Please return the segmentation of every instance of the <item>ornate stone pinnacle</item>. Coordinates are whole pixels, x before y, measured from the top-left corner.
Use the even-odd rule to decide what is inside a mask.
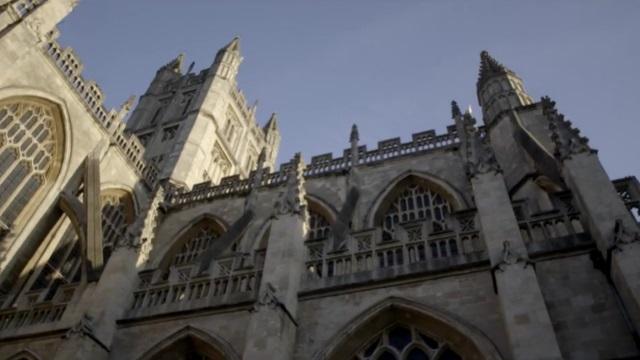
[[[451,106],[452,118],[456,118],[459,116],[461,116],[461,112],[456,101],[454,99],[451,103]]]
[[[353,124],[352,127],[350,135],[350,142],[352,143],[356,142],[356,143],[360,140],[359,138],[359,134],[358,129],[356,124]]]
[[[573,155],[585,152],[597,152],[588,146],[588,138],[580,135],[580,131],[572,127],[571,122],[565,119],[563,114],[558,113],[553,100],[546,96],[541,98],[541,102],[544,116],[549,120],[549,129],[551,133],[551,139],[555,146],[554,156],[562,161],[568,159]]]
[[[477,86],[478,92],[489,79],[497,75],[511,74],[514,75],[516,74],[514,73],[502,64],[495,59],[485,50],[483,50],[480,55],[481,60],[480,65]]]
[[[298,151],[294,156],[287,169],[287,178],[284,190],[282,190],[275,205],[275,214],[278,215],[294,213],[292,214],[304,214],[305,205],[304,178],[303,176],[304,166],[301,155]]]
[[[501,171],[500,167],[496,159],[492,148],[487,142],[487,137],[482,135],[479,129],[475,127],[476,120],[470,113],[466,112],[463,116],[463,128],[465,133],[463,138],[465,142],[463,149],[466,149],[465,158],[467,175],[471,178],[479,174],[487,173],[492,171],[497,172]]]

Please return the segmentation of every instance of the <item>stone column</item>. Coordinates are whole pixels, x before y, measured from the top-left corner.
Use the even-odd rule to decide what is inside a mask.
[[[108,358],[110,349],[117,326],[116,322],[133,302],[133,292],[138,280],[137,274],[138,266],[145,261],[150,251],[153,235],[157,220],[159,206],[164,198],[164,193],[160,187],[148,203],[147,207],[142,209],[136,222],[131,225],[125,238],[118,242],[97,283],[92,289],[84,293],[76,308],[76,313],[81,316],[79,321],[65,336],[65,341],[60,347],[54,359],[59,360],[75,359],[79,360],[84,359],[100,360]]]
[[[623,301],[625,310],[630,318],[636,332],[640,332],[640,233],[637,223],[623,202],[601,164],[595,151],[588,146],[588,139],[580,136],[578,131],[555,110],[555,103],[548,98],[542,98],[543,110],[550,122],[549,126],[555,147],[555,155],[562,167],[561,172],[566,184],[571,190],[582,218],[583,223],[596,243],[598,250],[606,261],[607,267],[604,272],[609,276]]]
[[[302,184],[302,164],[298,153],[289,171],[286,187],[281,193],[275,207],[275,213],[271,223],[270,235],[263,269],[258,298],[254,308],[247,333],[243,359],[248,360],[272,358],[285,360],[292,359],[297,327],[298,292],[304,267],[304,241],[306,233],[306,209]]]
[[[492,267],[504,325],[508,338],[513,359],[563,359],[560,350],[546,305],[532,264],[528,261],[527,250],[521,235],[504,179],[491,149],[474,126],[474,121],[469,114],[465,114],[463,136],[463,156],[467,162],[467,170],[473,190],[480,225]]]

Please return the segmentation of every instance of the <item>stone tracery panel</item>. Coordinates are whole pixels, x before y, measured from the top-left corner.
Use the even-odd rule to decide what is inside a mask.
[[[36,195],[46,182],[54,179],[60,166],[62,153],[62,143],[61,116],[59,111],[55,105],[35,98],[20,98],[7,100],[0,102],[0,221],[7,227],[14,223],[28,204]]]
[[[382,225],[384,232],[385,239],[390,239],[397,226],[413,222],[427,222],[430,229],[434,232],[442,231],[447,229],[447,219],[451,211],[451,206],[442,194],[434,191],[420,182],[413,180],[406,184],[396,197],[390,202],[384,215]]]
[[[388,328],[377,335],[358,351],[353,358],[355,360],[426,360],[430,359],[453,360],[460,360],[463,358],[444,343],[417,328],[398,324]]]

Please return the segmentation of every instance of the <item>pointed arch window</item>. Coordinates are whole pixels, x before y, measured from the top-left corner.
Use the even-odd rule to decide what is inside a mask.
[[[331,229],[330,224],[326,217],[319,213],[310,209],[309,212],[309,219],[308,217],[309,225],[308,240],[321,240],[326,239],[329,237]]]
[[[401,324],[396,324],[386,329],[378,334],[357,352],[353,359],[356,360],[426,360],[431,359],[454,360],[460,360],[463,358],[448,346],[431,335],[414,327]]]
[[[216,239],[222,234],[213,226],[209,224],[203,224],[196,228],[180,248],[178,252],[173,257],[170,265],[178,267],[178,266],[191,265],[212,243]]]
[[[412,176],[396,190],[396,195],[389,203],[382,217],[383,236],[385,240],[390,240],[395,229],[399,225],[409,224],[415,222],[427,222],[430,231],[435,232],[443,231],[447,229],[447,220],[451,212],[451,206],[448,200],[440,193],[435,191],[424,182]]]
[[[62,153],[62,141],[61,116],[57,107],[50,103],[33,98],[25,98],[16,100],[8,100],[0,102],[0,224],[7,228],[16,221],[31,200],[35,198],[38,192],[47,182],[51,182],[56,176],[60,166]]]
[[[55,228],[61,231],[59,240],[47,260],[39,267],[34,279],[29,288],[28,298],[30,303],[37,303],[43,301],[56,301],[67,302],[73,293],[72,291],[65,295],[64,290],[60,296],[59,288],[80,282],[81,278],[81,262],[82,256],[79,238],[68,218],[63,216]],[[108,190],[101,195],[102,213],[103,249],[104,263],[106,264],[111,254],[113,248],[125,235],[127,227],[133,222],[135,216],[132,197],[128,192],[117,190]]]

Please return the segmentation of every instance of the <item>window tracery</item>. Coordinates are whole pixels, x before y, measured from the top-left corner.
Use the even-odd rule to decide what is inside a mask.
[[[60,115],[55,107],[35,100],[21,99],[0,103],[0,221],[6,225],[13,224],[29,202],[52,175],[61,154],[60,124],[58,120]]]
[[[61,293],[57,290],[66,285],[77,284],[81,279],[81,268],[82,256],[79,238],[68,218],[64,215],[56,227],[61,234],[56,246],[47,260],[38,268],[33,281],[29,286],[27,296],[33,304],[43,301],[56,301],[56,295]],[[125,236],[126,229],[133,221],[134,216],[133,201],[130,194],[123,191],[108,191],[101,195],[102,215],[103,249],[104,261],[106,265],[114,246]],[[68,301],[73,292],[72,292],[57,299],[63,302]]]
[[[397,225],[415,222],[427,222],[433,232],[443,231],[447,229],[447,219],[451,211],[451,207],[448,201],[440,194],[431,190],[423,184],[416,181],[412,181],[404,187],[396,198],[392,201],[383,217],[383,227],[385,240],[389,240]]]
[[[309,212],[309,219],[308,217],[309,225],[308,240],[322,240],[328,238],[331,230],[330,224],[324,216],[317,212],[310,209]]]
[[[451,360],[460,360],[463,358],[458,354],[445,343],[425,332],[414,327],[397,324],[386,329],[377,335],[358,351],[352,360],[426,360],[430,359]]]
[[[105,265],[113,249],[119,240],[125,238],[127,226],[133,222],[133,204],[130,196],[126,193],[115,192],[102,195],[102,221],[103,243],[103,254]]]
[[[200,226],[191,234],[180,248],[178,252],[172,257],[171,265],[176,267],[193,264],[197,257],[201,254],[211,245],[214,240],[220,236],[219,231],[209,224],[205,224]]]

